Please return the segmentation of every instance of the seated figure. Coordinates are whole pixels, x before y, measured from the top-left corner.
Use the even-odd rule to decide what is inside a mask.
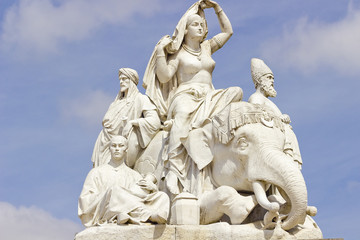
[[[248,100],[249,103],[258,104],[264,107],[267,112],[269,112],[275,116],[280,118],[283,123],[285,123],[285,129],[286,141],[284,149],[284,152],[292,157],[293,159],[298,165],[301,170],[302,160],[298,143],[297,139],[290,125],[291,120],[287,114],[283,114],[280,110],[268,97],[276,97],[277,93],[273,85],[274,81],[274,77],[272,72],[268,66],[261,59],[253,58],[251,61],[251,72],[253,81],[255,85],[256,91],[254,94],[252,94]]]
[[[155,184],[156,180],[152,175],[148,175],[144,178],[136,171],[128,167],[125,163],[126,154],[128,147],[128,143],[127,139],[121,136],[114,136],[111,140],[110,146],[111,158],[110,162],[101,166],[92,169],[89,173],[86,179],[79,199],[78,208],[78,214],[83,224],[87,227],[111,223],[116,224],[123,224],[127,223],[140,224],[149,221],[155,223],[164,224],[167,220],[169,212],[169,197],[163,192],[159,192]]]
[[[126,164],[133,169],[136,161],[142,152],[147,146],[158,131],[161,124],[156,108],[151,102],[147,96],[140,93],[137,87],[139,79],[137,72],[135,70],[128,68],[119,69],[120,90],[114,101],[110,106],[104,117],[102,122],[103,128],[98,137],[95,144],[92,157],[93,166],[96,167],[109,162],[110,158],[109,145],[111,138],[115,135],[121,135],[127,138],[132,143],[129,147],[126,160]]]
[[[157,107],[166,130],[169,130],[169,140],[164,152],[164,165],[167,170],[165,180],[167,188],[172,194],[176,195],[182,192],[189,192],[195,195],[201,194],[202,190],[198,185],[200,176],[198,172],[202,170],[201,163],[205,157],[199,155],[197,151],[193,151],[191,156],[190,150],[184,145],[190,130],[202,127],[205,122],[232,102],[236,102],[242,99],[242,89],[238,87],[231,87],[227,89],[214,89],[212,75],[215,65],[212,55],[222,47],[229,39],[233,33],[231,24],[225,13],[218,3],[208,0],[203,0],[193,4],[178,22],[172,38],[168,36],[162,38],[156,46],[144,76],[144,86],[147,94]],[[208,31],[204,11],[208,8],[213,8],[220,24],[221,32],[210,39],[205,41]],[[203,161],[211,162],[208,158]]]

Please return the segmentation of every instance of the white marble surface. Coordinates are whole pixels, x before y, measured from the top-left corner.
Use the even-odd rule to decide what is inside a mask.
[[[195,225],[158,225],[138,226],[134,225],[122,226],[110,225],[99,227],[91,227],[79,233],[75,236],[75,240],[125,240],[132,239],[136,240],[140,239],[179,240],[203,240],[207,239],[222,240],[229,239],[260,240],[279,239],[277,240],[300,239],[322,239],[322,234],[319,228],[311,227],[311,221],[309,220],[302,229],[297,229],[292,232],[292,235],[280,229],[272,230],[261,230],[262,225],[259,221],[252,224],[236,225],[230,225],[226,223],[219,223],[207,225],[193,226]]]
[[[164,36],[155,47],[144,76],[144,86],[147,96],[140,94],[136,86],[139,78],[135,70],[128,68],[119,69],[120,91],[103,119],[103,129],[95,145],[93,157],[94,169],[89,173],[79,200],[79,215],[85,226],[125,224],[169,223],[182,226],[118,226],[129,234],[137,227],[143,235],[159,234],[160,229],[164,229],[166,237],[173,236],[172,230],[176,229],[175,239],[202,238],[246,238],[289,239],[295,237],[309,238],[312,230],[315,237],[321,237],[321,232],[309,216],[316,215],[316,208],[307,205],[307,189],[301,170],[302,159],[296,137],[290,125],[290,117],[282,112],[269,98],[277,96],[274,86],[274,75],[271,70],[261,59],[253,58],[251,62],[251,72],[256,91],[247,102],[242,101],[243,90],[237,86],[226,89],[214,89],[212,75],[215,65],[211,55],[220,49],[233,34],[232,26],[224,11],[217,2],[206,0],[200,0],[192,5],[179,21],[172,37]],[[203,9],[213,8],[222,32],[207,40],[208,29]],[[263,210],[256,220],[252,220],[253,210],[260,206]],[[105,228],[101,227],[85,231],[96,235]],[[172,216],[168,216],[171,202]],[[110,231],[119,231],[113,226]],[[297,231],[305,224],[305,229]],[[188,226],[212,224],[208,226]]]

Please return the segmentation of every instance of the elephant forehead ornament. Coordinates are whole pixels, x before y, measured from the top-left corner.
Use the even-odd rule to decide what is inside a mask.
[[[217,138],[221,143],[226,144],[234,138],[234,133],[236,129],[247,124],[260,123],[267,127],[272,128],[277,128],[284,132],[284,124],[279,117],[277,117],[272,114],[265,108],[257,104],[250,104],[246,102],[241,102],[239,103],[231,104],[225,109],[220,113],[215,116],[212,121],[214,133]]]

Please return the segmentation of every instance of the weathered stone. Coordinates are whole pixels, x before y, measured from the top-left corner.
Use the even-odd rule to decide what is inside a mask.
[[[171,210],[171,217],[170,224],[179,225],[199,225],[200,223],[200,208],[197,200],[198,200],[195,196],[189,193],[185,192],[183,192],[176,197],[174,198]]]
[[[133,240],[150,239],[164,240],[171,239],[175,239],[175,227],[167,225],[147,225],[143,226],[135,225],[120,225],[122,226],[114,225],[106,225],[98,227],[90,227],[79,233],[75,235],[75,240],[128,240],[135,239]]]
[[[260,221],[253,223],[237,225],[233,225],[223,222],[207,225],[122,225],[106,225],[98,227],[90,227],[79,233],[75,236],[75,240],[113,240],[134,239],[138,240],[143,239],[152,239],[187,240],[202,240],[208,239],[219,240],[234,239],[251,240],[255,239],[259,240],[286,239],[322,239],[322,234],[320,229],[316,226],[311,226],[312,222],[309,218],[302,227],[298,227],[293,229],[288,232],[283,230],[280,228],[276,228],[273,230],[263,230],[263,225]]]

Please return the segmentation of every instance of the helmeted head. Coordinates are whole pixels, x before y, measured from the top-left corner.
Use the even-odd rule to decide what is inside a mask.
[[[128,146],[128,141],[125,137],[118,135],[116,135],[112,137],[110,143],[110,148],[111,158],[116,161],[121,161],[125,159],[126,154]]]
[[[252,79],[255,85],[256,89],[260,88],[266,97],[276,97],[277,92],[276,91],[273,86],[274,82],[274,77],[273,73],[269,67],[265,64],[263,60],[256,58],[252,58],[251,61],[251,71]]]

